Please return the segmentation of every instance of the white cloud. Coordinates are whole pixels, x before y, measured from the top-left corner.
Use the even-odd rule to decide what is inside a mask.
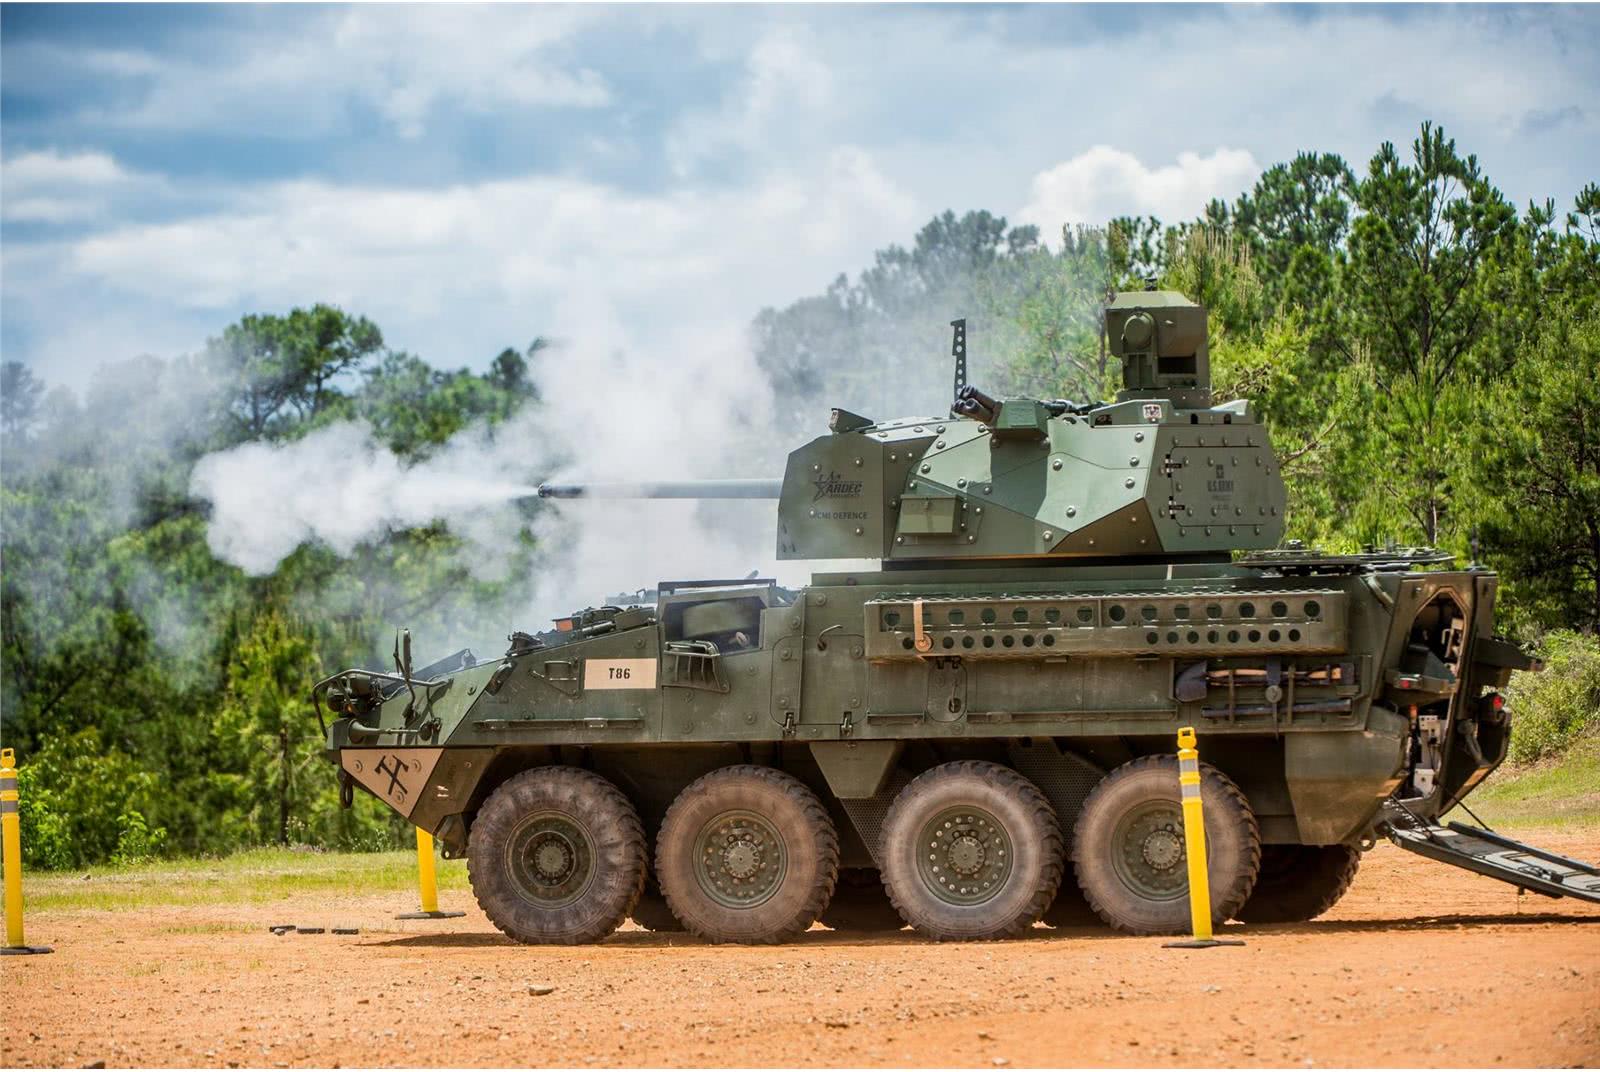
[[[817,53],[812,32],[792,23],[783,23],[764,32],[749,49],[744,74],[715,110],[686,115],[669,134],[666,146],[670,168],[680,177],[690,174],[699,165],[721,154],[759,155],[775,144],[799,141],[844,105],[835,94],[833,74]]]
[[[341,129],[352,108],[372,108],[403,136],[414,139],[426,132],[435,109],[446,102],[478,113],[541,107],[595,108],[611,101],[611,91],[598,72],[561,54],[572,34],[601,16],[581,8],[508,5],[420,5],[379,7],[357,6],[330,10],[302,10],[239,20],[233,27],[209,32],[203,49],[160,55],[135,49],[78,51],[51,44],[20,44],[7,56],[36,82],[50,80],[58,71],[77,69],[123,80],[116,103],[86,108],[78,118],[83,124],[181,131],[271,129],[280,136],[308,137]]]
[[[1180,153],[1175,164],[1148,168],[1133,153],[1099,144],[1034,176],[1028,203],[1018,214],[1021,222],[1038,225],[1046,237],[1059,235],[1063,224],[1102,225],[1119,215],[1153,215],[1170,224],[1199,216],[1208,201],[1216,197],[1229,200],[1249,188],[1263,170],[1249,151],[1220,148],[1205,156],[1192,152]]]
[[[747,188],[630,193],[614,187],[553,176],[535,176],[438,188],[389,188],[308,182],[274,184],[243,193],[225,210],[167,222],[111,227],[82,237],[10,245],[3,251],[8,298],[37,322],[71,306],[73,294],[95,294],[97,321],[120,316],[138,325],[152,308],[202,324],[212,334],[240,313],[330,300],[375,318],[393,344],[410,348],[443,365],[481,360],[508,343],[522,344],[537,331],[584,340],[594,329],[572,310],[601,301],[639,334],[677,333],[686,347],[708,330],[742,329],[762,304],[784,302],[821,286],[844,264],[861,263],[874,249],[909,233],[929,209],[884,177],[869,153],[841,147],[802,173],[771,175]],[[164,331],[126,339],[130,353],[168,340]]]
[[[94,151],[66,153],[50,149],[20,154],[0,162],[0,217],[8,221],[57,223],[86,220],[103,215],[113,200],[158,191],[166,186],[161,178],[125,170],[110,154]]]

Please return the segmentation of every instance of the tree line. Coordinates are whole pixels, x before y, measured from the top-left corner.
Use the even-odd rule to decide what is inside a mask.
[[[1251,190],[1186,222],[1128,217],[1050,237],[983,211],[936,216],[910,242],[880,250],[868,267],[751,323],[753,350],[778,403],[771,435],[787,443],[813,433],[820,407],[836,404],[879,417],[948,407],[948,320],[968,314],[983,387],[993,392],[1093,400],[1115,392],[1118,372],[1100,340],[1100,308],[1110,288],[1179,289],[1211,310],[1210,348],[1217,401],[1250,397],[1270,426],[1290,493],[1288,536],[1335,551],[1393,540],[1440,546],[1501,571],[1501,628],[1554,646],[1587,668],[1568,708],[1600,710],[1600,345],[1600,186],[1517,210],[1440,128],[1425,124],[1406,151],[1385,143],[1359,171],[1334,154],[1308,152],[1266,170]],[[359,418],[403,461],[421,461],[469,426],[495,427],[538,401],[538,367],[567,355],[544,338],[498,353],[483,372],[441,369],[386,344],[376,323],[329,305],[242,317],[193,355],[109,363],[82,396],[46,388],[22,365],[6,362],[0,387],[0,710],[6,742],[22,754],[25,843],[31,864],[56,868],[280,842],[367,849],[396,845],[404,829],[374,809],[342,810],[307,697],[310,682],[336,667],[380,661],[396,624],[442,621],[461,606],[523,599],[540,554],[529,503],[507,580],[483,581],[466,567],[448,519],[391,532],[345,556],[310,541],[261,578],[219,561],[206,544],[206,512],[188,484],[198,458],[238,444],[291,442],[331,423]]]

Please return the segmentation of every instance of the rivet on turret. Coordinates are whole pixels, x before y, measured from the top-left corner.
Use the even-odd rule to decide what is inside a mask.
[[[855,527],[855,533],[858,537],[863,534],[863,528],[859,527]]]
[[[920,433],[924,430],[922,426],[916,426],[913,432]]]
[[[935,445],[935,449],[943,449],[945,445],[944,440],[938,440]]]
[[[1145,438],[1144,432],[1135,432],[1134,441],[1137,443],[1142,443]]]
[[[1228,528],[1229,535],[1235,535],[1236,533],[1235,527],[1230,525]]]
[[[1242,512],[1242,507],[1235,507],[1235,512],[1236,516],[1242,516],[1243,510]]]
[[[1052,470],[1058,471],[1062,469],[1063,465],[1062,460],[1057,459],[1052,462]]]
[[[1208,526],[1204,528],[1204,534],[1209,537],[1212,533],[1211,528]]]
[[[1134,479],[1130,477],[1125,480],[1125,487],[1130,489],[1134,487],[1135,483]]]
[[[1043,539],[1048,542],[1053,538],[1053,533],[1049,530],[1045,530],[1042,535]]]
[[[983,489],[984,494],[989,494],[992,490],[992,486],[986,484]]]
[[[945,426],[936,426],[936,434],[943,434],[945,431]]]
[[[968,535],[967,540],[970,543],[975,542],[975,535]]]
[[[904,540],[903,536],[896,536],[896,544],[903,544]]]
[[[976,514],[982,514],[983,510],[984,509],[980,506],[974,508]]]
[[[1275,506],[1270,508],[1270,514],[1276,517],[1278,512]]]
[[[1129,465],[1132,467],[1136,467],[1140,464],[1140,459],[1136,456],[1130,456],[1129,461]]]
[[[896,453],[892,452],[889,456],[889,461],[893,462],[897,461],[897,457]]]
[[[931,466],[927,464],[923,464],[920,468],[920,471],[925,474],[931,471]]]
[[[1096,541],[1094,538],[1090,538],[1087,542],[1091,547],[1096,545]]]
[[[813,472],[820,472],[820,464],[813,464]]]
[[[959,478],[957,481],[957,486],[960,488],[965,488],[967,485],[967,480],[964,478]]]
[[[814,509],[809,512],[809,515],[813,518],[817,517],[816,516],[816,512]]]
[[[1076,516],[1077,510],[1076,505],[1070,505],[1066,510],[1066,515],[1070,518]]]
[[[862,458],[858,457],[854,459],[854,464],[858,467],[862,466],[863,462]]]

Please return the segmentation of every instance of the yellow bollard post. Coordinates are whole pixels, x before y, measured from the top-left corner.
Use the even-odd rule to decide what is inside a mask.
[[[434,857],[434,842],[431,833],[420,827],[416,827],[416,841],[421,911],[398,915],[396,919],[437,919],[463,917],[465,912],[445,912],[438,910],[436,864]]]
[[[1201,775],[1194,727],[1182,727],[1178,733],[1179,782],[1184,825],[1192,934],[1191,940],[1166,943],[1169,948],[1205,948],[1222,945],[1244,945],[1241,940],[1219,940],[1214,938],[1201,788]]]
[[[20,832],[20,801],[14,749],[0,749],[0,853],[4,871],[4,909],[6,932],[6,943],[0,955],[21,955],[51,953],[52,948],[27,946],[24,938],[22,885],[21,877],[22,863]]]

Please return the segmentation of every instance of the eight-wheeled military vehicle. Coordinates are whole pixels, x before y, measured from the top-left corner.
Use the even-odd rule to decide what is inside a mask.
[[[1378,835],[1542,892],[1600,895],[1593,869],[1437,821],[1503,760],[1510,728],[1497,688],[1531,660],[1492,633],[1496,575],[1417,548],[1332,556],[1281,543],[1286,502],[1278,457],[1247,400],[1212,404],[1205,310],[1173,292],[1117,293],[1105,311],[1106,339],[1125,386],[1110,404],[991,397],[966,383],[964,324],[955,322],[956,397],[949,415],[878,420],[835,409],[827,433],[793,451],[780,481],[544,486],[545,497],[776,497],[779,559],[877,560],[877,569],[821,573],[799,589],[760,579],[660,581],[649,603],[586,608],[539,635],[516,633],[502,658],[478,662],[466,651],[419,670],[397,650],[395,674],[349,669],[316,685],[314,700],[336,715],[326,738],[349,801],[358,787],[436,836],[448,857],[466,857],[475,897],[496,926],[524,943],[595,942],[629,918],[727,943],[785,941],[821,919],[838,927],[908,924],[932,939],[990,939],[1090,911],[1115,928],[1140,935],[1184,931],[1189,917],[1174,734],[1181,725],[1199,727],[1212,906],[1218,920],[1305,921],[1334,904]]]

